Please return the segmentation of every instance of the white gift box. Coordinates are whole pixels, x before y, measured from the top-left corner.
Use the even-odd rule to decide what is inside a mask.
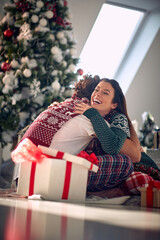
[[[34,194],[40,194],[44,199],[51,200],[81,202],[85,201],[87,184],[88,174],[89,170],[97,172],[99,166],[97,166],[86,159],[81,157],[75,156],[67,153],[63,153],[53,149],[44,147],[40,145],[39,147],[43,153],[49,155],[44,158],[42,162],[38,163],[33,163],[28,161],[21,163],[20,170],[20,174],[18,184],[18,188],[17,193],[24,196],[30,196]],[[51,156],[55,157],[57,158],[51,158]]]

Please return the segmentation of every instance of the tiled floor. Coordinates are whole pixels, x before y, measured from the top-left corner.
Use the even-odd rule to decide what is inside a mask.
[[[133,240],[160,240],[160,209],[152,209],[138,208],[119,205],[114,205],[76,204],[57,202],[20,199],[6,198],[0,198],[0,240],[68,240],[101,240],[105,239],[110,240]]]

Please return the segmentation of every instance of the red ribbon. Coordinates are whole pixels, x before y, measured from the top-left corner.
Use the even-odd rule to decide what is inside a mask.
[[[81,151],[77,156],[81,157],[86,159],[92,163],[92,166],[94,164],[98,165],[98,161],[99,163],[98,159],[94,153],[90,154],[90,155],[86,152],[85,151]]]
[[[63,190],[62,199],[68,199],[69,191],[71,177],[72,163],[68,161],[66,163],[66,168],[65,177],[64,186]]]
[[[36,168],[36,164],[34,161],[31,165],[30,181],[29,188],[29,196],[33,195],[34,191],[34,184],[35,176]]]
[[[146,203],[147,207],[153,207],[153,188],[155,188],[160,189],[160,182],[156,181],[151,181],[150,180],[149,185],[147,188],[147,192],[146,199],[147,197]]]
[[[71,177],[72,163],[68,161],[66,163],[66,169],[64,183],[63,191],[62,195],[62,199],[68,199],[70,184]],[[33,195],[34,193],[34,184],[35,180],[36,164],[38,163],[33,162],[31,166],[30,180],[29,187],[29,196]],[[56,158],[61,159],[63,159],[64,152],[58,151],[56,157]]]
[[[64,186],[62,195],[62,199],[68,199],[69,191],[71,177],[72,163],[68,161],[66,163],[66,170],[65,175]],[[64,153],[65,152],[58,151],[56,157],[56,158],[61,159],[63,159]]]

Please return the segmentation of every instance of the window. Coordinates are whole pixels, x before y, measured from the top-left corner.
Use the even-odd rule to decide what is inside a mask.
[[[103,4],[99,14],[83,49],[80,56],[80,62],[77,67],[83,69],[85,74],[89,73],[93,75],[97,74],[101,77],[113,78],[135,34],[139,26],[144,14],[142,11],[139,11],[122,7],[109,4]]]

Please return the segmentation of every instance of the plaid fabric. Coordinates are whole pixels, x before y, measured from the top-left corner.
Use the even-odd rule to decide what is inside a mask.
[[[106,155],[101,156],[97,156],[99,162],[98,164],[99,168],[97,173],[89,172],[88,177],[87,191],[89,192],[98,191],[109,189],[110,189],[116,186],[122,182],[129,177],[129,176],[133,170],[133,165],[129,157],[121,154],[113,155],[106,154]]]
[[[155,181],[152,177],[144,173],[140,172],[132,172],[131,174],[122,185],[123,190],[129,194],[134,195],[140,194],[140,188],[143,187],[148,187],[149,183],[149,181]]]

